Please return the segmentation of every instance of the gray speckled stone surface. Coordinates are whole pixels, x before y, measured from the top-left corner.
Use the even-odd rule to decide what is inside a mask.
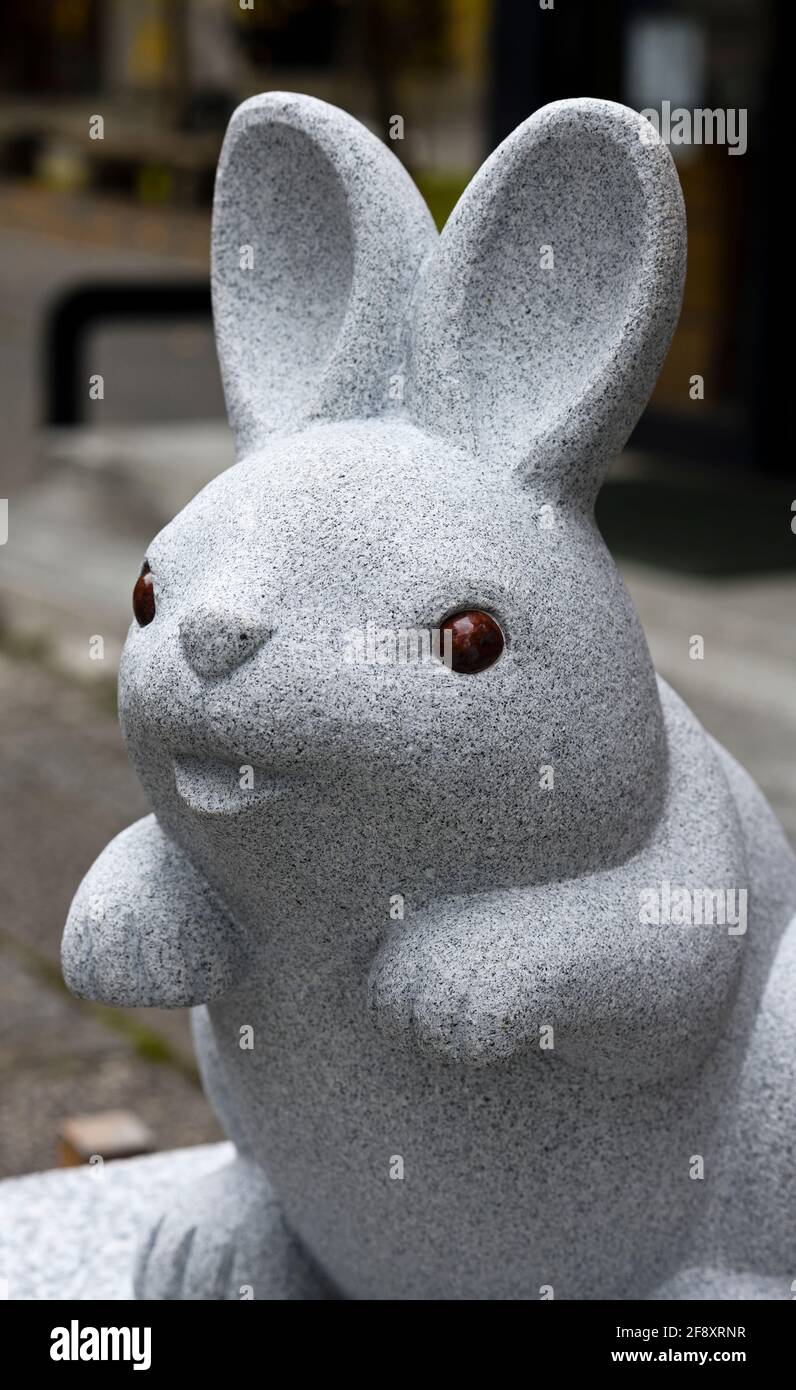
[[[132,1272],[136,1251],[151,1229],[153,1204],[172,1205],[175,1192],[192,1188],[234,1157],[231,1144],[215,1144],[109,1163],[100,1170],[86,1165],[0,1181],[0,1280],[9,1300],[127,1300],[133,1298]]]
[[[344,114],[308,98],[275,93],[249,101],[234,115],[222,154],[214,217],[214,296],[221,362],[241,462],[215,479],[150,545],[156,618],[129,632],[120,679],[121,726],[155,814],[116,840],[80,886],[63,939],[64,974],[75,992],[130,1004],[196,1003],[197,1048],[208,1094],[241,1158],[170,1206],[140,1255],[136,1287],[143,1298],[234,1296],[244,1281],[261,1297],[534,1298],[551,1284],[558,1299],[650,1296],[669,1279],[690,1298],[701,1276],[730,1296],[760,1296],[796,1276],[794,1138],[796,862],[760,793],[654,673],[641,626],[593,521],[592,505],[604,468],[642,411],[677,320],[684,267],[684,218],[678,181],[665,146],[642,142],[640,117],[604,101],[557,102],[523,124],[483,167],[438,239],[416,190],[387,149]],[[351,661],[353,630],[429,629],[466,607],[489,610],[506,634],[503,655],[480,675],[462,675],[437,663]],[[748,894],[748,928],[641,924],[640,894],[666,884]]]

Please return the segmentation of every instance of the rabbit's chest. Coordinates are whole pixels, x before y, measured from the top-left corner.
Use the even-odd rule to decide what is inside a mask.
[[[243,1012],[225,1020],[224,1068],[231,1088],[246,1087],[247,1141],[267,1172],[294,1227],[352,1296],[467,1296],[486,1277],[494,1297],[535,1297],[546,1282],[584,1292],[600,1276],[608,1289],[621,1290],[628,1238],[652,1265],[667,1222],[678,1227],[694,1185],[677,1179],[692,1139],[695,1107],[690,1093],[629,1099],[607,1095],[596,1080],[540,1057],[482,1070],[446,1066],[396,1054],[371,1028],[365,1010],[339,995],[304,997],[302,1008],[277,993],[268,1022],[254,1027],[253,1048],[241,1056],[235,1025]],[[480,1251],[471,1271],[462,1267],[458,1251]]]

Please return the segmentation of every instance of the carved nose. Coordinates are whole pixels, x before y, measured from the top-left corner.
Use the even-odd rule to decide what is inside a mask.
[[[258,621],[239,612],[214,609],[208,606],[201,606],[180,620],[179,627],[180,642],[188,662],[197,674],[207,677],[220,677],[230,672],[250,658],[272,634],[272,630]]]

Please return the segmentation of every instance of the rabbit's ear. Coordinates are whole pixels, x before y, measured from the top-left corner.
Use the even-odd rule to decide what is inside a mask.
[[[255,449],[271,431],[297,428],[311,421],[378,414],[400,390],[391,391],[390,378],[401,371],[401,322],[421,261],[438,240],[432,219],[416,187],[392,153],[357,121],[324,102],[296,94],[271,92],[247,101],[233,113],[220,157],[214,200],[212,247],[213,307],[225,395],[239,455]]]
[[[685,219],[680,186],[671,157],[648,121],[618,104],[588,99],[557,102],[542,109],[517,129],[486,162],[460,199],[424,272],[416,303],[407,403],[415,419],[428,429],[438,430],[479,455],[519,470],[544,489],[592,500],[610,458],[622,447],[645,405],[663,361],[679,313],[685,265]]]

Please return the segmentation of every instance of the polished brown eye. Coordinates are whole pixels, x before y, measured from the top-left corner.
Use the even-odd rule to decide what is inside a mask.
[[[156,610],[154,594],[153,579],[148,561],[145,560],[133,591],[133,609],[135,618],[140,626],[146,626],[154,620]]]
[[[442,623],[443,651],[447,660],[447,653],[445,633],[449,630],[451,634],[451,654],[450,663],[454,671],[464,674],[473,674],[483,671],[497,660],[504,648],[504,638],[499,624],[489,613],[479,610],[464,610],[453,614]]]

